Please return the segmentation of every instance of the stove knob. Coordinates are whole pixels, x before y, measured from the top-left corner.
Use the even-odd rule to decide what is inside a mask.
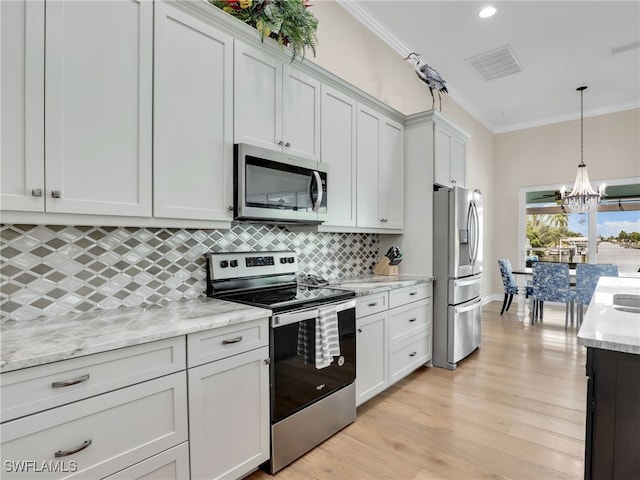
[[[280,259],[280,263],[282,264],[286,264],[287,262],[287,258],[285,257],[281,257]]]
[[[223,268],[227,268],[228,266],[228,261],[224,260],[223,259],[220,263],[220,267]]]
[[[287,260],[288,263],[294,263],[295,260],[294,257],[288,257]]]
[[[238,260],[231,260],[230,262],[230,266],[233,267],[237,267],[238,265]]]

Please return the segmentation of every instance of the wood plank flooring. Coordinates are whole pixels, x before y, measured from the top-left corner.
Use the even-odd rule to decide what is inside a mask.
[[[405,479],[409,480],[446,479],[578,479],[583,477],[585,410],[587,380],[585,374],[586,349],[577,344],[575,326],[564,331],[564,308],[545,305],[544,323],[524,327],[517,319],[515,305],[503,316],[499,315],[501,302],[492,302],[483,308],[482,340],[480,349],[460,363],[456,371],[425,367],[420,369],[359,408],[356,421],[275,475],[276,480],[347,479]],[[248,476],[248,480],[260,480],[272,477],[264,472],[258,471]]]

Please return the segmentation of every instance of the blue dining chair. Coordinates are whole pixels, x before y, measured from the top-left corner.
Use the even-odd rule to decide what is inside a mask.
[[[503,315],[504,311],[508,311],[513,300],[513,296],[518,294],[519,290],[518,290],[510,261],[507,259],[499,259],[498,261],[504,288],[504,298],[500,315]],[[533,291],[531,286],[526,286],[526,296],[531,295]]]
[[[565,331],[568,326],[569,314],[571,317],[571,321],[573,324],[574,312],[574,306],[576,298],[576,292],[570,289],[570,277],[568,264],[564,263],[540,262],[535,262],[533,265],[533,288],[531,316],[531,323],[534,324],[537,319],[542,319],[543,302],[548,301],[565,303]]]
[[[576,264],[576,303],[578,307],[577,318],[578,316],[578,326],[582,325],[584,309],[584,305],[589,305],[596,287],[599,278],[603,276],[614,277],[618,277],[618,269],[617,265],[611,264]]]

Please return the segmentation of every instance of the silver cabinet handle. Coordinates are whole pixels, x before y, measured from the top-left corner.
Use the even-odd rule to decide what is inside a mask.
[[[85,375],[70,380],[64,381],[57,381],[52,383],[52,388],[62,388],[74,385],[87,381],[90,377],[89,373]]]
[[[360,328],[357,329],[358,333],[362,333],[362,329]]]
[[[385,218],[381,218],[380,221],[380,222],[385,223],[389,222],[387,221],[389,220]]]
[[[93,440],[89,439],[85,441],[82,444],[77,447],[68,450],[62,451],[64,450],[59,450],[53,455],[57,458],[68,456],[79,452],[85,449],[91,445]]]
[[[284,144],[284,143],[281,139],[278,143],[279,146],[283,146]]]
[[[227,207],[228,211],[232,211],[234,210],[234,206],[232,205],[230,205]]]
[[[369,302],[368,307],[374,307],[378,305],[378,303],[376,302],[372,302],[374,303],[370,303]]]
[[[286,142],[284,146],[287,148],[289,148],[291,146],[290,142]]]
[[[32,189],[31,194],[35,197],[41,197],[42,195],[42,189],[38,189],[40,188],[36,189]]]
[[[61,198],[61,191],[57,190],[52,190],[51,193],[52,198]]]
[[[412,352],[408,355],[411,357],[415,356],[417,353],[418,352]]]
[[[242,341],[243,337],[241,336],[236,337],[231,339],[226,339],[222,341],[223,346],[224,345],[237,343]]]
[[[410,322],[414,322],[418,319],[415,317],[414,318],[410,318],[409,321]]]
[[[410,292],[409,294],[410,296],[414,296],[418,294],[418,292],[414,291],[415,292]]]
[[[268,358],[264,360],[265,365],[270,365],[271,361],[270,358]]]

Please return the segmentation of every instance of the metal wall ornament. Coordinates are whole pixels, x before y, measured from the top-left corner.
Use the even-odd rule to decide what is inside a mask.
[[[581,101],[580,146],[580,162],[573,187],[569,193],[566,193],[566,188],[563,186],[560,191],[563,207],[574,213],[585,213],[595,211],[605,195],[605,184],[600,185],[597,192],[592,188],[584,161],[583,148],[584,139],[583,128],[584,121],[583,108],[583,93],[587,86],[581,86],[576,89],[580,94]]]

